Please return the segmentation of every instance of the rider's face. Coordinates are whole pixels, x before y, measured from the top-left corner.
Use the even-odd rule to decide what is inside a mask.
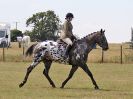
[[[69,21],[73,21],[71,20],[74,18],[70,17],[66,19]]]

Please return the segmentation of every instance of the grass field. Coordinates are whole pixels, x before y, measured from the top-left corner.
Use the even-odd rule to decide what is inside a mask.
[[[72,66],[66,65],[53,63],[50,71],[50,75],[53,80],[55,83],[57,88],[52,88],[49,84],[45,77],[44,77],[42,73],[44,67],[42,63],[37,66],[32,72],[27,83],[26,84],[22,89],[18,87],[19,83],[23,80],[26,70],[26,69],[30,63],[31,62],[0,62],[0,99],[133,99],[133,65],[131,64],[122,64],[124,65],[116,64],[112,64],[108,63],[104,64],[88,64],[88,65],[94,76],[100,88],[100,90],[96,90],[94,89],[90,79],[88,77],[80,68],[76,71],[74,76],[66,85],[64,89],[59,88],[62,82],[66,78],[71,67]]]

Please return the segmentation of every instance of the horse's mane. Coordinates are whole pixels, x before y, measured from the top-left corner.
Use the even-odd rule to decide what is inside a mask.
[[[77,41],[81,41],[86,40],[86,37],[87,39],[92,37],[92,36],[96,35],[97,32],[92,32],[94,33],[91,33],[77,40]]]

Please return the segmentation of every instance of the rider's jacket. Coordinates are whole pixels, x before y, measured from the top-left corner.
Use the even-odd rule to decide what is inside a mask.
[[[62,39],[67,38],[71,38],[73,35],[72,31],[73,27],[71,23],[72,22],[70,22],[66,20],[63,25],[63,27],[60,37]]]

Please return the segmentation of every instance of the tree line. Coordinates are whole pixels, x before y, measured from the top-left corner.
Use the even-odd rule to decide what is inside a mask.
[[[49,10],[45,12],[39,12],[34,14],[26,20],[26,26],[31,28],[30,32],[29,30],[27,30],[23,33],[21,32],[23,31],[17,30],[15,29],[11,30],[11,39],[12,41],[16,41],[16,37],[18,36],[22,36],[23,34],[27,35],[29,35],[30,36],[32,41],[37,41],[52,40],[57,40],[59,38],[58,33],[61,21],[60,22],[59,16],[56,15],[54,11],[50,10]]]

